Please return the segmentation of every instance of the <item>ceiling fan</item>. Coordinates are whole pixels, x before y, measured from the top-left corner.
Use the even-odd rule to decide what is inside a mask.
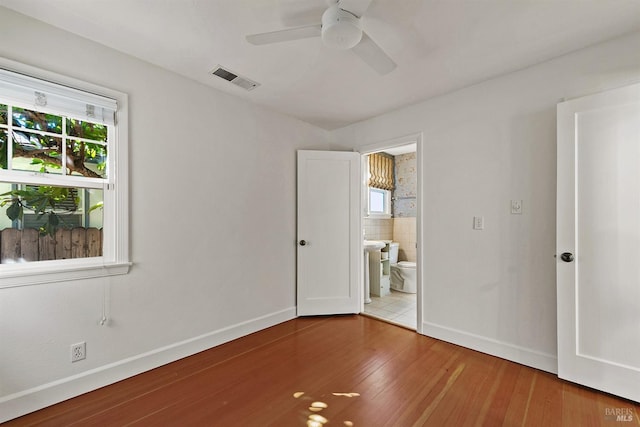
[[[366,33],[363,29],[363,23],[362,19],[372,0],[329,0],[330,5],[322,15],[322,23],[245,36],[248,42],[255,45],[260,45],[283,42],[313,37],[321,37],[324,44],[329,47],[344,50],[350,50],[381,75],[387,74],[396,68],[396,64]]]

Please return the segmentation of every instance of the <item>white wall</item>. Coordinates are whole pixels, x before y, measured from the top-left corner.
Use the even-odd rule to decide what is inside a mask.
[[[418,132],[424,133],[421,158],[423,167],[422,200],[422,260],[424,289],[422,330],[426,334],[553,372],[556,368],[555,218],[556,180],[556,104],[563,97],[571,98],[640,81],[640,34],[635,34],[568,55],[333,132],[335,147],[360,147]],[[524,214],[510,215],[510,199],[523,200]],[[485,216],[485,231],[473,231],[473,216]]]
[[[0,7],[0,56],[107,87],[129,94],[131,233],[132,270],[129,275],[101,279],[0,289],[0,421],[5,420],[214,345],[291,318],[295,316],[295,149],[328,149],[328,133],[305,123],[272,112]],[[69,345],[81,341],[87,341],[87,360],[70,364]],[[109,323],[99,327],[104,296]]]

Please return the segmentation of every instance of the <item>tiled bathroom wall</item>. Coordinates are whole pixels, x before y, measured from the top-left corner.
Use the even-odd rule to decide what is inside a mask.
[[[393,235],[392,240],[399,243],[399,248],[398,261],[407,261],[416,262],[417,257],[416,254],[416,217],[411,217],[409,218],[393,218]]]
[[[392,240],[399,243],[399,261],[409,261],[416,262],[416,217],[410,218],[375,219],[367,218],[364,219],[365,240]]]
[[[380,219],[364,218],[364,230],[365,234],[364,238],[367,240],[393,240],[393,219]]]

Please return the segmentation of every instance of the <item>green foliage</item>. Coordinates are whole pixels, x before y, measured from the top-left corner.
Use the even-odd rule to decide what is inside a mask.
[[[11,107],[11,115],[7,104],[0,104],[0,124],[7,125],[9,119],[14,127],[13,134],[9,137],[6,131],[0,130],[0,168],[8,169],[8,150],[12,150],[14,158],[23,158],[30,159],[33,165],[38,165],[40,173],[61,173],[63,153],[66,157],[66,173],[98,178],[104,178],[106,170],[108,130],[108,126],[18,107]],[[66,132],[66,143],[63,144],[63,128]]]
[[[67,119],[67,133],[71,136],[103,142],[107,142],[107,127],[104,125],[87,122],[74,119]]]
[[[7,105],[3,104],[0,104],[0,124],[7,124],[7,114],[8,112]]]
[[[45,131],[58,134],[62,134],[62,117],[57,115],[49,114],[17,107],[13,107],[12,112],[12,121],[14,125],[27,129]]]
[[[8,157],[7,148],[7,131],[3,130],[0,130],[0,169],[7,169],[7,155]],[[7,124],[7,116],[8,112],[7,105],[3,104],[0,104],[0,124]]]
[[[7,132],[3,130],[0,130],[0,169],[7,169],[8,154],[7,149]]]
[[[53,169],[61,169],[61,165],[48,161],[46,161],[42,159],[34,158],[31,162],[32,165],[40,165],[40,169],[39,172],[44,173],[46,173],[50,171],[46,168]],[[49,153],[50,155],[53,153]]]
[[[104,172],[106,168],[107,152],[107,148],[103,145],[80,141],[73,141],[68,148],[68,152],[73,153],[74,157],[79,157],[83,159],[85,166],[93,165],[98,172]]]
[[[90,213],[94,211],[95,210],[99,209],[103,209],[103,201],[101,201],[90,207],[90,208],[87,213]]]
[[[7,169],[13,167],[7,163],[11,153],[14,158],[29,159],[32,167],[25,168],[26,162],[20,162],[20,168],[32,171],[36,169],[41,173],[59,173],[63,166],[63,156],[66,169],[65,173],[97,178],[103,177],[106,170],[107,152],[108,126],[18,107],[0,104],[0,125],[12,124],[13,130],[11,136],[5,129],[0,129],[0,169]],[[22,221],[26,210],[46,220],[40,229],[41,233],[53,236],[59,228],[65,226],[64,216],[76,210],[79,202],[78,198],[74,198],[74,203],[69,203],[78,191],[70,188],[47,186],[25,186],[0,195],[0,208],[6,208],[6,216],[13,221]],[[103,207],[101,202],[90,208],[89,212]],[[66,137],[62,133],[65,129]]]
[[[41,234],[47,234],[53,237],[63,221],[58,211],[60,210],[58,205],[67,199],[70,194],[70,189],[62,187],[42,186],[37,187],[28,187],[24,189],[14,190],[1,194],[0,207],[10,204],[6,211],[6,215],[13,221],[23,219],[25,209],[32,211],[40,217],[46,216],[47,220],[40,229]]]

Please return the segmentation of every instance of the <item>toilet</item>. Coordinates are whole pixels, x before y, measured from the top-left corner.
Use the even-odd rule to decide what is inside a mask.
[[[402,261],[398,262],[399,243],[395,242],[389,243],[390,275],[390,287],[394,290],[407,293],[416,293],[416,262]]]

